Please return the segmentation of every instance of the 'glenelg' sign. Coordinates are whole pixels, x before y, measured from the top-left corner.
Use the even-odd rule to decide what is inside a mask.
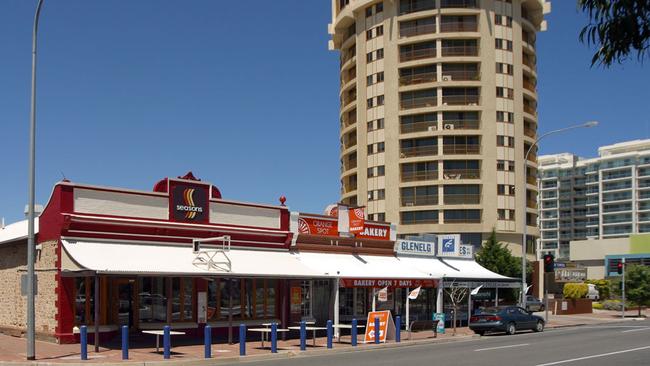
[[[407,240],[397,240],[394,249],[396,253],[403,254],[408,254],[430,256],[435,256],[435,243],[419,241]]]

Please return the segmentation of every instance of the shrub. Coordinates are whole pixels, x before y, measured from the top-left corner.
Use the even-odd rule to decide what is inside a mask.
[[[595,309],[600,310],[604,309],[604,305],[601,303],[597,302],[593,302],[592,304],[592,308]]]
[[[585,298],[588,293],[588,285],[583,283],[567,283],[564,285],[563,292],[564,298],[569,299],[576,299]]]
[[[622,309],[622,304],[620,300],[607,300],[602,303],[603,308],[606,310],[621,311]]]

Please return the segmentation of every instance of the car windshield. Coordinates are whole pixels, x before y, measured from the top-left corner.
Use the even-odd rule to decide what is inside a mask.
[[[480,315],[489,315],[496,314],[502,310],[504,309],[497,307],[487,307],[485,308],[480,308],[477,310],[477,314]]]

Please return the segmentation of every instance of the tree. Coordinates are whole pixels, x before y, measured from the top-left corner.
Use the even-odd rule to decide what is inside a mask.
[[[587,284],[581,283],[566,283],[563,288],[563,294],[564,298],[574,300],[578,299],[585,298],[588,293],[589,288]]]
[[[492,271],[508,277],[519,278],[521,277],[521,259],[513,256],[509,249],[497,240],[496,236],[496,232],[493,228],[491,235],[483,244],[483,245],[476,255],[476,261],[484,267]],[[527,277],[530,277],[532,273],[532,266],[527,262]]]
[[[592,66],[596,64],[601,64],[607,67],[611,66],[614,62],[620,63],[628,58],[629,54],[636,51],[637,58],[640,62],[647,56],[650,49],[650,1],[646,0],[578,0],[578,4],[582,11],[589,13],[590,23],[584,27],[580,33],[580,41],[589,45],[594,45],[598,48],[591,61]]]
[[[468,293],[468,288],[462,287],[457,287],[455,279],[449,288],[445,290],[451,301],[453,310],[453,335],[456,336],[457,318],[457,314],[459,306],[464,300]]]
[[[650,267],[639,265],[627,266],[625,273],[625,285],[626,299],[636,304],[638,307],[639,316],[641,316],[641,307],[650,305]]]

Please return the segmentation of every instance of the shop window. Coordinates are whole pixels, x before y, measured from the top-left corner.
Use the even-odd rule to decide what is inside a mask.
[[[312,287],[311,286],[311,281],[305,280],[307,281],[301,281],[301,317],[311,317],[312,312],[311,305],[312,294],[311,291]]]
[[[171,321],[193,321],[193,288],[194,290],[193,279],[189,278],[172,278],[172,300]]]
[[[167,304],[166,285],[167,281],[165,278],[157,277],[142,277],[138,279],[139,297],[139,322],[167,322]]]
[[[89,277],[83,277],[81,278],[75,278],[74,299],[75,297],[74,312],[74,321],[75,325],[90,325],[94,323],[94,279]]]
[[[275,280],[255,279],[217,279],[208,283],[208,319],[213,321],[218,320],[227,320],[231,312],[233,319],[251,319],[272,318],[276,316],[276,290],[277,283]],[[231,305],[230,292],[232,292],[232,303]]]

